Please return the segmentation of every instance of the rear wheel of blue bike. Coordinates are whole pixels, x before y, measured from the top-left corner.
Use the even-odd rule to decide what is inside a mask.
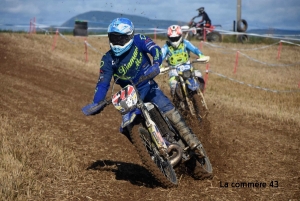
[[[201,148],[199,148],[202,154],[202,156],[201,157],[196,154],[192,153],[193,155],[193,157],[187,162],[186,163],[186,167],[188,168],[188,172],[192,175],[193,178],[198,180],[211,179],[213,178],[213,171],[211,163],[207,154],[202,145]]]

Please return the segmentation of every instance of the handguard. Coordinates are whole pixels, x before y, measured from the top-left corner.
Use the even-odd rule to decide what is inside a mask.
[[[101,109],[102,109],[107,105],[107,101],[105,100],[102,101],[98,103],[92,103],[87,105],[82,108],[82,113],[83,111],[84,115],[88,116],[92,115],[96,115],[96,114],[100,113]]]
[[[163,74],[170,70],[170,68],[168,67],[163,67],[165,68],[160,68],[160,74]]]
[[[144,81],[152,79],[158,75],[159,75],[160,71],[160,68],[158,63],[153,64],[152,67],[151,65],[147,71],[145,71],[144,75],[139,78],[138,83],[135,84],[138,84]]]

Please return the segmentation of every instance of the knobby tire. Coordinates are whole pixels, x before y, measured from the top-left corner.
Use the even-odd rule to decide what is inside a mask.
[[[188,172],[193,178],[197,180],[212,179],[213,177],[213,172],[211,163],[203,147],[202,151],[204,152],[205,157],[200,159],[196,156],[192,157],[188,162],[187,160],[186,164],[185,164],[188,170]]]
[[[131,136],[132,142],[136,149],[143,163],[147,169],[156,179],[164,188],[168,188],[177,186],[178,182],[176,174],[172,166],[169,162],[166,163],[168,163],[166,167],[167,171],[170,175],[170,179],[163,173],[155,162],[150,155],[153,151],[152,146],[148,145],[145,144],[145,140],[141,137],[145,137],[146,140],[150,142],[151,145],[152,141],[152,140],[148,131],[141,123],[140,123],[132,127],[131,134]],[[164,170],[165,172],[165,167]]]

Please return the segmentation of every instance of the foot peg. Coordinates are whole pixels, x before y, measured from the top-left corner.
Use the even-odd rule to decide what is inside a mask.
[[[205,155],[202,149],[202,145],[200,144],[197,146],[193,149],[192,149],[197,157],[200,159],[203,158],[205,158]]]

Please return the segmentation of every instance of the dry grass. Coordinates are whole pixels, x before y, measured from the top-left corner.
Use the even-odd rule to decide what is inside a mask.
[[[1,64],[0,79],[1,86],[0,109],[0,200],[90,200],[90,196],[78,197],[78,193],[84,194],[87,181],[101,173],[80,174],[92,160],[88,155],[91,142],[100,141],[103,137],[97,135],[97,128],[93,128],[88,125],[100,123],[96,120],[87,119],[78,111],[81,106],[91,100],[99,69],[100,52],[104,54],[108,49],[108,42],[106,37],[89,37],[88,41],[99,53],[88,47],[88,62],[85,61],[85,53],[84,38],[75,38],[67,35],[68,40],[58,36],[54,51],[52,46],[56,36],[42,35],[12,34],[0,34],[1,44],[1,53],[0,57],[6,65]],[[217,107],[217,111],[231,112],[239,116],[257,117],[257,121],[262,120],[295,126],[295,130],[300,128],[300,94],[298,86],[300,75],[300,47],[283,44],[280,60],[276,60],[278,46],[273,46],[268,49],[240,51],[252,58],[270,64],[292,65],[283,67],[270,66],[256,62],[240,55],[237,72],[233,73],[235,62],[236,50],[231,49],[257,48],[264,45],[220,44],[227,47],[223,49],[213,48],[204,44],[203,52],[211,57],[210,69],[213,73],[208,73],[208,81],[205,95],[209,105]],[[50,72],[55,79],[70,78],[65,81],[66,86],[57,86],[56,81],[44,83],[34,78],[42,75],[26,74],[21,79],[17,73],[22,73],[22,65],[31,66],[46,74]],[[105,182],[98,184],[101,188],[95,192],[101,199],[111,197],[117,192],[110,190],[110,186],[119,186],[123,182],[110,177],[107,172]],[[100,149],[94,147],[97,157],[106,156],[114,158],[113,154],[106,151],[109,144],[103,144]],[[112,120],[107,124],[103,124],[102,129],[112,128],[116,117],[112,116],[99,116]],[[167,90],[166,75],[157,78],[163,88]],[[247,84],[280,91],[277,93],[262,90],[245,85]],[[21,72],[10,72],[9,66],[18,66]],[[124,160],[133,161],[125,153],[120,155]],[[207,191],[215,191],[208,182]],[[231,81],[228,77],[245,83],[243,84]],[[158,45],[163,46],[164,40],[157,40]],[[88,132],[92,137],[79,136]],[[199,66],[204,75],[205,65]],[[198,195],[193,195],[189,198],[198,199]],[[297,145],[292,145],[291,149],[298,149]],[[215,73],[220,73],[228,78],[221,77]],[[64,186],[72,186],[68,191]],[[121,152],[125,150],[115,147]],[[83,183],[74,184],[78,180]],[[131,198],[137,196],[130,193]],[[70,94],[74,94],[71,101]],[[77,136],[71,137],[75,132]],[[168,195],[172,196],[170,189]],[[122,192],[119,192],[122,199]],[[242,198],[238,196],[234,199]]]
[[[298,85],[300,74],[299,64],[300,58],[300,51],[299,47],[284,47],[281,53],[281,59],[277,60],[277,46],[273,46],[265,50],[239,51],[254,59],[252,60],[239,53],[238,65],[235,74],[234,71],[236,55],[236,51],[230,51],[231,46],[226,49],[226,54],[220,54],[220,52],[212,49],[204,49],[204,52],[212,57],[211,66],[211,70],[226,76],[226,79],[218,77],[214,74],[209,75],[207,95],[208,99],[217,97],[208,101],[217,101],[239,110],[244,113],[254,113],[269,118],[279,119],[283,122],[293,122],[299,126],[300,114],[300,97]],[[228,80],[229,77],[237,81],[244,82],[241,84]],[[277,91],[276,93],[262,90],[261,88]],[[248,45],[247,48],[255,48],[255,46]],[[290,66],[281,66],[279,65],[292,65]],[[257,86],[261,89],[253,88]],[[241,49],[246,47],[240,46]],[[214,61],[216,57],[218,61]],[[252,85],[251,87],[246,84]]]

